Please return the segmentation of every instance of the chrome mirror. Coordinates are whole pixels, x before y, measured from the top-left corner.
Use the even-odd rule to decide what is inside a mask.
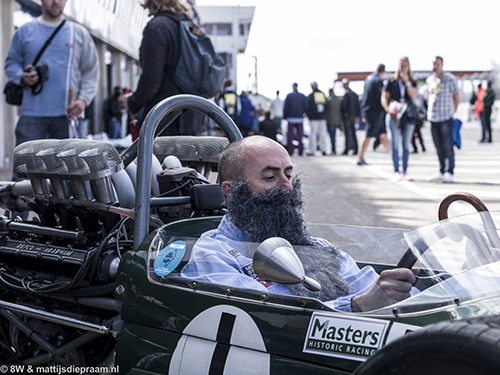
[[[303,283],[306,288],[316,292],[321,290],[321,284],[315,279],[305,275],[304,269],[302,263],[296,254],[291,244],[285,239],[278,237],[272,237],[262,242],[257,248],[253,258],[253,266],[256,273],[262,280],[272,282],[283,284],[296,284]]]

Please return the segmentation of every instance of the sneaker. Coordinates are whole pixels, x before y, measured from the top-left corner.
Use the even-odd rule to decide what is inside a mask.
[[[447,172],[443,175],[442,181],[443,180],[444,183],[453,183],[453,175],[451,173]]]
[[[359,159],[357,163],[357,165],[364,166],[364,165],[368,165],[368,163],[363,159]]]
[[[391,180],[392,181],[398,181],[402,179],[402,174],[398,173],[400,172],[395,172],[392,177]]]
[[[428,181],[443,181],[443,174],[439,172],[440,173],[437,173],[429,177]]]
[[[406,173],[402,173],[402,175],[401,179],[403,179],[407,181],[411,181],[414,179],[411,176]]]

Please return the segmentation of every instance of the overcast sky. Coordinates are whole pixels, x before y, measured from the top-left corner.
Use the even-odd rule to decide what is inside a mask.
[[[299,90],[306,94],[310,92],[309,82],[316,80],[323,91],[327,92],[338,72],[353,71],[373,71],[379,63],[384,63],[388,70],[396,70],[400,56],[409,56],[412,70],[431,70],[433,56],[440,55],[444,57],[444,68],[451,70],[491,70],[494,62],[500,64],[500,29],[498,0],[476,0],[472,2],[455,2],[440,0],[421,0],[417,2],[405,2],[393,0],[300,0],[196,0],[196,5],[227,5],[256,6],[253,22],[245,55],[238,59],[238,90],[247,89],[248,73],[253,63],[252,56],[256,56],[258,63],[258,91],[271,98],[275,98],[275,90],[280,89],[282,98],[290,91],[292,82],[298,82]]]

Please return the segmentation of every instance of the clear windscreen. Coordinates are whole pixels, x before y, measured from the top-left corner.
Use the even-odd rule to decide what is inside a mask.
[[[309,232],[312,237],[325,240],[351,256],[360,268],[371,266],[379,273],[386,269],[400,267],[420,269],[412,298],[369,311],[368,314],[401,314],[427,311],[455,304],[465,304],[479,300],[490,299],[500,295],[500,239],[498,233],[500,226],[500,212],[481,212],[441,221],[413,230],[406,230],[321,224],[309,224]],[[205,268],[214,277],[201,277],[192,279],[222,286],[265,291],[266,279],[271,278],[270,282],[280,283],[271,271],[264,275],[259,275],[253,257],[260,244],[239,242],[222,245],[205,240],[203,244],[208,255],[196,266]],[[199,244],[196,237],[174,237],[162,235],[161,231],[150,247],[150,277],[154,280],[159,277],[168,279],[175,275],[182,278],[189,277],[184,268],[192,257],[191,250]],[[227,262],[231,263],[235,258],[240,264],[242,269],[250,269],[252,273],[245,275],[217,272],[221,258],[216,252],[220,249],[227,248]],[[328,273],[324,268],[328,262],[309,262],[305,276]],[[294,246],[295,251],[309,258],[316,257],[318,247],[309,249],[305,246]],[[287,275],[289,285],[302,277],[298,267]],[[275,292],[268,288],[273,293],[280,293],[279,289]],[[251,283],[247,277],[253,278]],[[279,253],[273,253],[271,258]],[[253,283],[257,279],[260,283]]]

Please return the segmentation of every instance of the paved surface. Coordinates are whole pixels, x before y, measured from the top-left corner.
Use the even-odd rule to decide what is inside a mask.
[[[439,165],[428,124],[422,130],[426,151],[410,155],[408,173],[413,177],[413,181],[395,181],[391,156],[380,146],[375,153],[371,144],[365,157],[369,166],[356,166],[357,156],[323,156],[318,151],[314,157],[291,157],[297,171],[303,174],[305,179],[304,188],[306,199],[306,215],[309,222],[371,226],[406,229],[422,226],[438,220],[438,209],[440,201],[449,194],[462,191],[473,194],[482,200],[490,210],[500,210],[500,152],[499,143],[482,144],[478,143],[479,135],[479,125],[471,122],[462,128],[462,149],[455,149],[455,183],[428,182],[428,177],[439,171]],[[475,212],[473,207],[465,203],[455,202],[449,207],[449,217]],[[344,139],[341,133],[337,132],[337,151],[343,152]],[[358,131],[358,141],[362,143],[364,132]],[[492,140],[499,139],[499,132],[494,132]]]

